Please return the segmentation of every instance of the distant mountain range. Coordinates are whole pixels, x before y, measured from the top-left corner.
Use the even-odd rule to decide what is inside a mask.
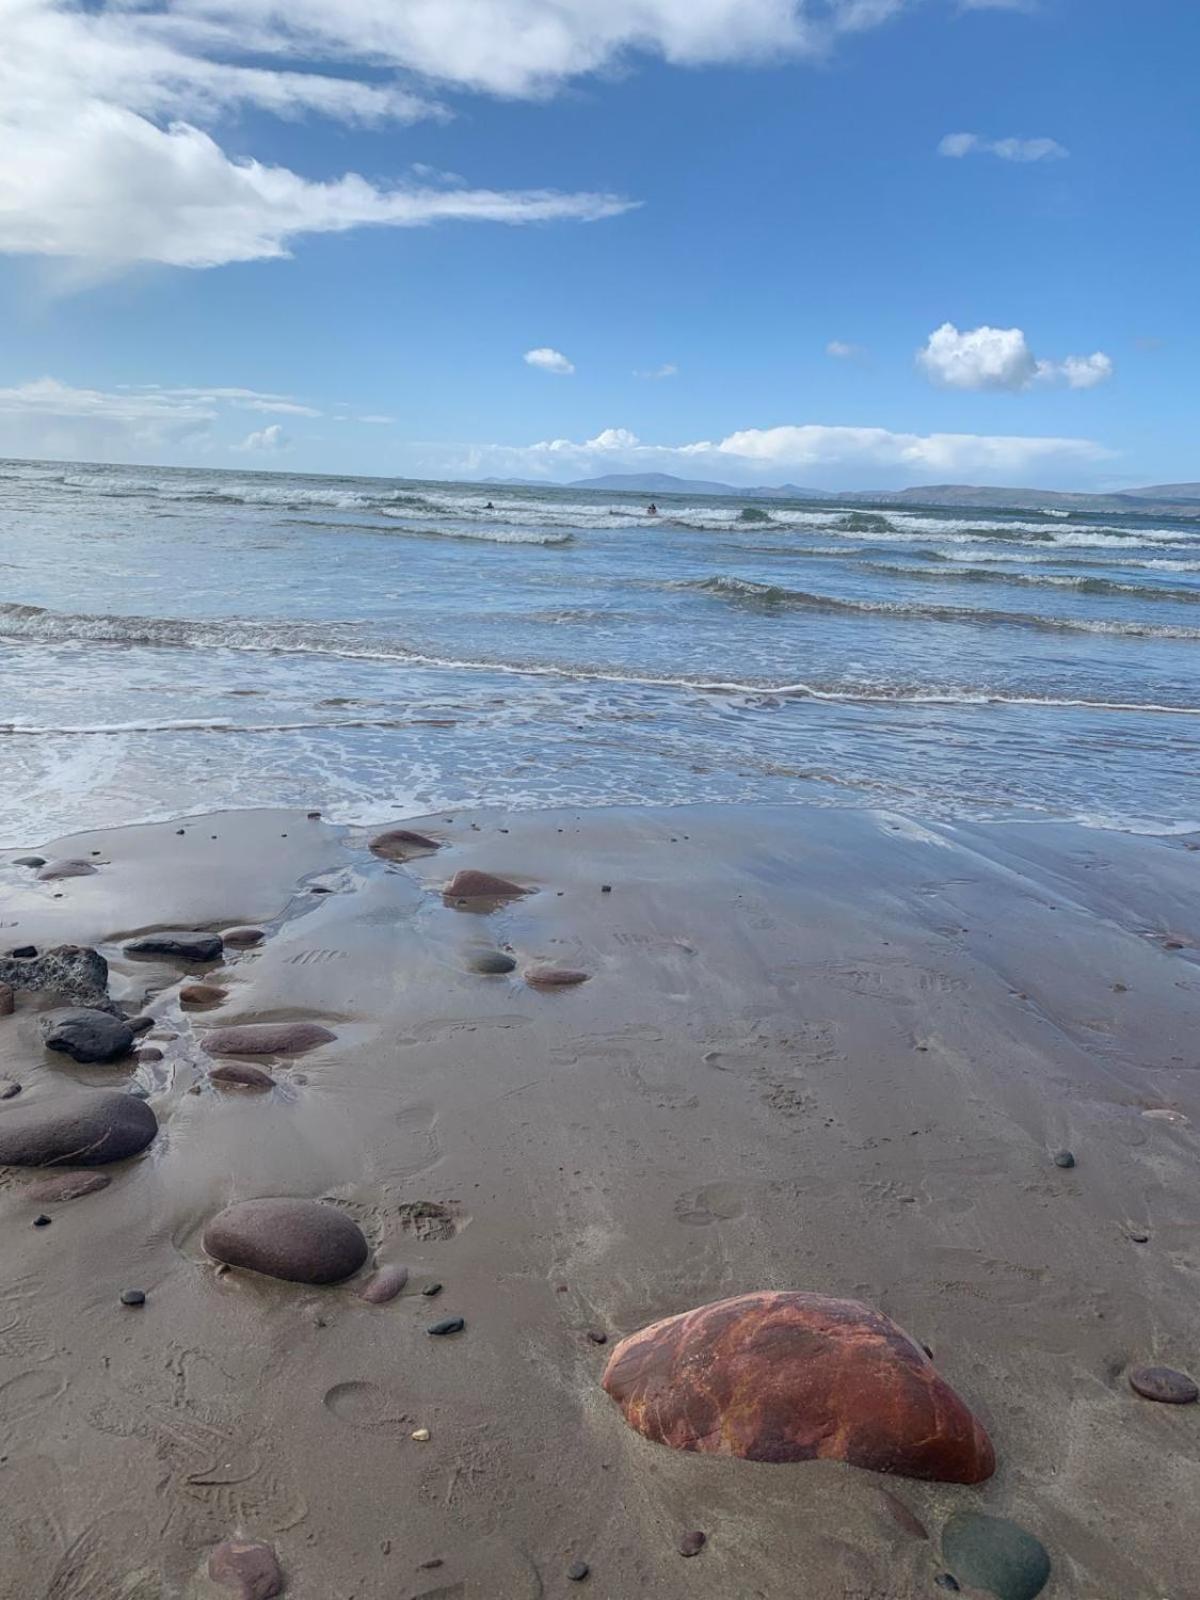
[[[835,500],[853,504],[909,504],[953,508],[1075,511],[1082,512],[1133,512],[1200,516],[1200,483],[1167,484],[1108,494],[1074,493],[1053,490],[960,485],[932,485],[892,490],[866,491],[820,491],[789,483],[777,486],[738,486],[716,481],[687,479],[663,473],[626,473],[574,480],[564,485],[550,485],[543,481],[519,479],[484,479],[485,484],[530,487],[558,487],[630,493],[652,496],[679,495],[733,496],[744,499]]]

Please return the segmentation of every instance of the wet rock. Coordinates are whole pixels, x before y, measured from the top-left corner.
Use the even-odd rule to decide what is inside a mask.
[[[136,1053],[136,1059],[139,1064],[153,1064],[163,1059],[165,1053],[158,1046],[148,1045],[139,1049]]]
[[[101,1009],[114,1009],[107,996],[108,964],[95,949],[65,944],[39,955],[34,946],[25,946],[6,958],[0,958],[0,981],[19,991],[55,994],[72,1003],[91,1005]]]
[[[36,1228],[44,1228],[50,1226],[52,1219],[43,1213],[33,1219],[33,1226]]]
[[[38,1100],[0,1111],[0,1164],[43,1166],[68,1163],[89,1167],[107,1164],[137,1154],[153,1140],[159,1128],[153,1109],[136,1097],[109,1090],[91,1090],[51,1100]]]
[[[371,1304],[384,1304],[395,1298],[404,1289],[409,1276],[407,1267],[400,1265],[386,1265],[377,1269],[365,1283],[360,1291],[360,1298]]]
[[[246,926],[228,930],[223,933],[222,938],[225,946],[235,948],[247,948],[255,946],[262,942],[265,937],[265,931],[259,928]]]
[[[139,1307],[144,1305],[146,1301],[146,1294],[142,1289],[130,1288],[122,1291],[119,1298],[122,1305],[128,1307]]]
[[[45,1048],[65,1054],[80,1063],[96,1063],[113,1061],[126,1055],[132,1050],[134,1035],[127,1023],[105,1011],[83,1007],[54,1010],[39,1018],[39,1027]]]
[[[446,901],[467,901],[498,902],[521,897],[530,891],[508,880],[490,873],[473,869],[463,869],[456,873],[443,890]]]
[[[958,1583],[996,1596],[998,1600],[1035,1600],[1050,1579],[1051,1563],[1045,1548],[1035,1537],[1007,1519],[991,1517],[978,1512],[960,1512],[951,1519],[942,1533],[942,1556]]]
[[[143,1014],[132,1018],[125,1019],[130,1029],[136,1036],[153,1029],[156,1019],[149,1015]]]
[[[1073,1153],[1068,1150],[1061,1150],[1054,1153],[1053,1159],[1055,1166],[1064,1169],[1071,1169],[1075,1167],[1076,1161]]]
[[[996,1459],[986,1432],[916,1344],[887,1318],[860,1303],[801,1292],[762,1291],[725,1300],[659,1322],[622,1340],[612,1353],[602,1383],[631,1426],[651,1440],[679,1449],[774,1462],[833,1459],[878,1471],[938,1481],[978,1483],[993,1474]]]
[[[516,960],[509,954],[496,950],[473,952],[467,959],[467,967],[473,972],[485,975],[500,975],[511,973],[517,965]]]
[[[108,1186],[112,1180],[106,1173],[81,1171],[64,1173],[33,1183],[22,1191],[23,1195],[37,1204],[61,1203],[71,1201],[98,1191]]]
[[[89,876],[97,874],[97,868],[90,862],[79,859],[63,859],[55,861],[48,861],[37,871],[37,876],[40,881],[56,881],[64,879]]]
[[[379,835],[371,841],[369,847],[372,853],[384,860],[395,861],[405,861],[441,849],[440,842],[414,831],[406,829],[392,829]]]
[[[1200,1395],[1197,1385],[1189,1376],[1177,1370],[1159,1366],[1144,1366],[1130,1370],[1129,1381],[1134,1391],[1145,1398],[1162,1403],[1180,1405],[1188,1405],[1196,1403]]]
[[[285,1581],[272,1547],[262,1542],[230,1539],[217,1546],[210,1555],[208,1570],[210,1578],[218,1584],[233,1591],[239,1600],[271,1600],[284,1592]]]
[[[8,983],[0,983],[0,1016],[5,1016],[13,1014],[15,1007],[15,996],[13,988]]]
[[[175,930],[152,933],[127,942],[124,948],[126,955],[145,956],[164,956],[198,962],[208,962],[219,958],[223,948],[222,936],[210,932],[187,930]]]
[[[9,1100],[15,1097],[22,1092],[22,1085],[17,1081],[6,1076],[0,1078],[0,1101]]]
[[[46,858],[34,855],[15,858],[11,864],[16,866],[33,869],[39,869],[46,864]]]
[[[424,1297],[431,1298],[435,1297],[442,1292],[443,1286],[440,1282],[434,1282],[422,1288],[421,1292]]]
[[[298,1055],[335,1040],[337,1036],[324,1027],[311,1022],[297,1021],[278,1023],[244,1024],[214,1029],[205,1034],[201,1047],[210,1055]]]
[[[937,1574],[934,1580],[935,1587],[950,1592],[961,1592],[960,1586],[956,1579],[949,1573]]]
[[[573,1582],[582,1582],[588,1577],[590,1569],[584,1561],[575,1561],[570,1564],[566,1570],[566,1577]]]
[[[210,1081],[219,1087],[243,1089],[259,1091],[269,1091],[275,1087],[275,1079],[263,1069],[248,1063],[230,1062],[211,1068],[209,1075]]]
[[[587,1337],[591,1343],[602,1346],[607,1343],[608,1337],[607,1333],[602,1330],[593,1328],[587,1331]]]
[[[526,969],[524,976],[525,982],[532,987],[548,988],[574,986],[588,981],[590,975],[581,971],[550,966],[537,966]]]
[[[227,990],[216,985],[201,983],[185,984],[179,991],[180,1005],[186,1009],[201,1009],[219,1005],[227,996]]]
[[[690,1558],[699,1554],[707,1543],[707,1536],[703,1531],[695,1530],[685,1533],[680,1539],[678,1545],[679,1552],[682,1556]]]
[[[368,1244],[357,1224],[337,1208],[307,1199],[273,1198],[237,1202],[214,1217],[204,1231],[203,1244],[209,1255],[221,1262],[285,1280],[314,1284],[327,1284],[341,1281],[358,1271],[367,1258]]]
[[[442,1320],[430,1326],[427,1331],[430,1335],[440,1337],[457,1334],[465,1329],[465,1320],[460,1317],[453,1317]]]

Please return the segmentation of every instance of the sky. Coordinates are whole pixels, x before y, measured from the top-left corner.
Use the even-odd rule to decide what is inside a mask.
[[[1200,6],[1188,0],[608,0],[9,0],[0,0],[0,455],[298,472],[556,480],[635,470],[822,489],[962,482],[1108,490],[1200,478],[1196,59],[1200,59]]]

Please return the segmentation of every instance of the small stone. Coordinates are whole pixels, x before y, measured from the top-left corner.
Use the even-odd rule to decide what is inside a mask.
[[[443,1566],[444,1562],[442,1558],[435,1557],[419,1563],[419,1570],[434,1570]]]
[[[960,1512],[951,1519],[942,1533],[942,1555],[958,1581],[996,1596],[998,1600],[1035,1600],[1048,1582],[1051,1571],[1050,1558],[1040,1541],[1011,1521],[974,1512]]]
[[[416,1429],[410,1437],[417,1442],[428,1442],[431,1438],[431,1433],[429,1429],[424,1427]]]
[[[284,1579],[272,1547],[262,1542],[230,1539],[217,1546],[210,1556],[208,1567],[209,1577],[222,1586],[236,1592],[238,1600],[271,1600],[284,1592]]]
[[[177,836],[182,836],[185,834],[186,830],[182,828],[178,828],[180,829],[175,830]]]
[[[153,1064],[162,1060],[164,1056],[163,1050],[157,1046],[148,1045],[139,1049],[136,1053],[136,1059],[139,1064]]]
[[[138,1307],[144,1305],[146,1300],[146,1295],[144,1291],[135,1288],[131,1288],[122,1291],[120,1295],[120,1303],[127,1307]]]
[[[224,944],[221,936],[210,932],[191,930],[173,930],[148,934],[127,943],[124,948],[126,954],[145,956],[168,956],[191,961],[204,962],[219,959]]]
[[[486,975],[500,975],[512,972],[517,964],[515,958],[505,952],[488,950],[475,953],[468,957],[467,964],[470,970],[476,973]]]
[[[576,1561],[569,1565],[566,1571],[566,1577],[573,1582],[581,1582],[587,1578],[590,1570],[586,1562]]]
[[[79,859],[64,859],[45,863],[37,872],[37,876],[40,881],[55,881],[63,879],[95,875],[98,869],[89,862]]]
[[[1200,1395],[1197,1385],[1188,1375],[1174,1369],[1158,1366],[1146,1366],[1133,1369],[1129,1375],[1130,1386],[1142,1397],[1165,1404],[1188,1405],[1196,1403]]]
[[[33,1221],[33,1226],[39,1228],[43,1228],[50,1225],[52,1219],[43,1213],[38,1215]]]
[[[220,1004],[227,996],[227,990],[216,985],[196,983],[184,985],[180,990],[179,998],[182,1007],[186,1009],[196,1009],[209,1008]]]
[[[465,1320],[460,1317],[452,1317],[431,1325],[427,1331],[432,1336],[445,1336],[460,1333],[465,1327]]]
[[[360,1298],[371,1304],[383,1304],[389,1302],[402,1292],[408,1280],[408,1267],[400,1265],[386,1265],[377,1269],[360,1289]]]
[[[32,945],[26,945],[14,948],[10,953],[13,958],[22,959],[27,959],[36,958],[38,952],[36,947]]]
[[[612,893],[612,886],[607,884],[601,886],[601,893],[608,894]]]
[[[81,1171],[62,1173],[32,1184],[23,1191],[26,1198],[39,1203],[55,1203],[71,1201],[107,1187],[111,1180],[105,1173]]]
[[[423,1296],[432,1298],[439,1294],[442,1290],[443,1286],[440,1282],[434,1282],[421,1290]]]
[[[0,1078],[0,1100],[6,1100],[11,1099],[22,1092],[22,1085],[14,1080],[7,1078]]]
[[[309,810],[306,814],[307,820],[320,820],[322,813],[318,810]]]
[[[211,1068],[209,1075],[210,1081],[219,1087],[245,1089],[265,1092],[275,1088],[275,1079],[262,1069],[249,1063],[231,1062]]]
[[[334,890],[329,886],[318,884],[310,887],[310,893],[314,895],[328,895],[334,893]]]
[[[400,828],[388,831],[379,835],[370,842],[369,848],[373,854],[385,860],[401,862],[438,850],[441,846],[439,842],[412,830]]]
[[[1148,1232],[1138,1229],[1131,1229],[1128,1234],[1129,1239],[1133,1242],[1139,1244],[1148,1243],[1150,1236]]]
[[[136,1036],[148,1031],[154,1027],[156,1019],[148,1014],[143,1014],[135,1017],[126,1019],[127,1025],[131,1031]]]
[[[265,931],[256,927],[238,927],[225,932],[222,936],[224,945],[235,948],[247,948],[260,944],[265,937]]]
[[[607,1333],[602,1330],[596,1329],[589,1329],[587,1332],[587,1338],[593,1343],[597,1345],[606,1345],[608,1338]]]
[[[107,1012],[87,1007],[74,1007],[47,1012],[38,1022],[43,1042],[48,1049],[66,1054],[78,1063],[101,1063],[113,1061],[128,1054],[132,1048],[134,1036],[125,1021]]]
[[[943,1590],[951,1592],[961,1592],[959,1583],[950,1573],[943,1573],[936,1576],[934,1580],[935,1586]]]
[[[1053,1159],[1055,1166],[1064,1169],[1070,1169],[1075,1167],[1076,1161],[1073,1153],[1068,1150],[1060,1150],[1054,1154]]]
[[[587,982],[590,975],[581,971],[549,966],[537,966],[525,970],[524,977],[526,984],[534,987],[549,988],[572,986]]]
[[[0,983],[0,1016],[5,1016],[13,1014],[15,1007],[15,995],[11,986],[5,983]]]
[[[12,865],[33,869],[38,869],[46,864],[46,858],[34,855],[15,858]]]
[[[703,1549],[707,1541],[707,1536],[703,1531],[694,1530],[686,1533],[680,1538],[678,1546],[679,1552],[683,1557],[692,1557],[698,1555]]]

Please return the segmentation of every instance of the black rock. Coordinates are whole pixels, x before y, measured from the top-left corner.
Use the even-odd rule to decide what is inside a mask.
[[[573,1582],[581,1582],[587,1578],[590,1570],[586,1562],[580,1561],[575,1561],[566,1569],[566,1577]]]
[[[39,955],[35,946],[22,946],[0,961],[0,981],[17,990],[54,994],[73,1004],[90,1006],[100,1010],[116,1011],[107,994],[108,964],[95,949],[64,944]]]
[[[43,1228],[50,1225],[52,1219],[45,1214],[41,1214],[33,1220],[33,1226],[39,1228]]]
[[[486,975],[500,975],[512,972],[517,964],[514,958],[505,952],[488,950],[474,953],[468,957],[467,966],[475,973]]]
[[[46,858],[34,855],[14,859],[12,865],[33,869],[38,869],[46,864]]]
[[[14,1080],[3,1078],[0,1081],[0,1100],[8,1100],[14,1098],[22,1092],[22,1085]]]
[[[144,1305],[146,1298],[145,1292],[139,1289],[130,1288],[122,1291],[120,1297],[120,1304],[129,1307],[138,1307]]]
[[[606,1332],[596,1329],[589,1329],[587,1333],[588,1340],[597,1345],[603,1345],[607,1343],[608,1336]]]
[[[209,932],[186,930],[173,930],[146,935],[125,944],[125,954],[151,956],[169,956],[192,961],[205,962],[219,958],[223,949],[223,940],[219,935]]]
[[[1068,1150],[1060,1150],[1054,1154],[1053,1159],[1055,1165],[1060,1168],[1065,1169],[1070,1169],[1075,1167],[1076,1163],[1073,1153]]]
[[[110,1090],[88,1090],[50,1101],[39,1099],[0,1112],[0,1164],[44,1166],[62,1163],[87,1167],[99,1166],[137,1154],[151,1142],[158,1130],[157,1118],[149,1106],[130,1095]]]
[[[465,1327],[465,1320],[460,1317],[452,1317],[430,1326],[427,1331],[432,1336],[444,1336],[460,1333]]]
[[[66,1054],[79,1063],[110,1062],[128,1054],[133,1047],[134,1033],[127,1023],[107,1012],[85,1007],[77,1007],[49,1012],[40,1019],[39,1024],[44,1044],[48,1049]]]
[[[956,1579],[949,1573],[944,1573],[936,1576],[934,1580],[935,1586],[946,1591],[957,1592],[961,1592],[960,1586]]]
[[[18,947],[13,949],[10,954],[13,958],[22,959],[27,959],[36,957],[38,953],[36,947],[29,945]]]
[[[443,1285],[439,1282],[435,1282],[422,1289],[421,1293],[426,1297],[433,1297],[437,1295],[442,1291]]]
[[[127,1025],[136,1036],[152,1029],[155,1024],[155,1020],[152,1016],[143,1014],[135,1017],[126,1019]]]

